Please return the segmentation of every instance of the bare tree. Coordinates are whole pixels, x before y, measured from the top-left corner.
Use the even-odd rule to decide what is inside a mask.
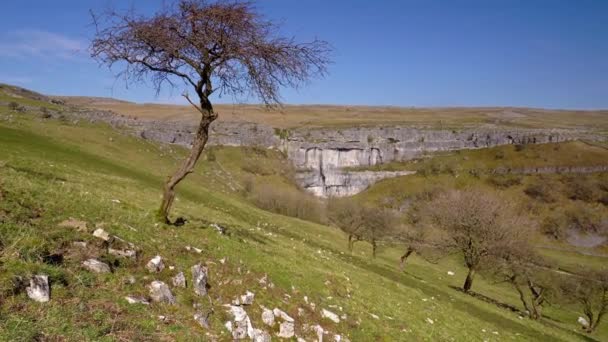
[[[484,261],[502,248],[517,241],[515,237],[523,225],[524,218],[518,214],[508,203],[499,199],[495,194],[480,190],[470,189],[461,191],[452,191],[441,195],[427,205],[426,210],[432,224],[445,232],[446,238],[440,246],[446,250],[455,250],[462,253],[468,273],[462,289],[466,292],[470,291],[475,276],[482,266]]]
[[[332,199],[328,202],[327,209],[327,216],[330,224],[340,229],[348,235],[348,249],[352,252],[355,242],[363,240],[364,218],[363,208],[358,204],[352,200],[348,199]]]
[[[118,63],[120,67],[125,67],[119,75],[135,82],[151,79],[158,93],[164,85],[177,86],[176,81],[180,81],[193,89],[198,99],[191,99],[186,92],[183,97],[200,113],[200,121],[188,156],[174,174],[166,181],[159,215],[165,222],[170,223],[169,214],[175,195],[175,188],[194,168],[207,142],[209,127],[219,116],[212,106],[211,96],[216,93],[237,96],[255,96],[268,106],[280,104],[280,88],[285,87],[298,87],[315,76],[324,76],[329,61],[328,56],[330,49],[326,42],[317,40],[307,43],[297,43],[294,39],[278,36],[278,27],[258,13],[250,1],[233,1],[179,0],[175,4],[147,18],[131,13],[122,14],[112,11],[103,16],[93,16],[97,29],[96,35],[90,46],[91,55],[101,63],[112,66]]]
[[[591,333],[595,331],[608,311],[608,270],[605,269],[600,271],[594,270],[584,270],[578,273],[578,276],[573,276],[563,279],[561,286],[566,299],[572,300],[577,302],[582,306],[583,312],[587,319],[588,325],[584,328],[586,332]]]
[[[362,228],[360,231],[360,235],[362,239],[370,243],[372,247],[372,257],[375,258],[377,253],[378,245],[379,240],[392,239],[395,235],[398,225],[398,218],[392,210],[384,208],[367,207],[361,210],[363,217],[363,223]]]

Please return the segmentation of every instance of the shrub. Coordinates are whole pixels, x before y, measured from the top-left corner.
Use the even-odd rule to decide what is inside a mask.
[[[602,217],[590,207],[578,201],[575,205],[565,210],[564,215],[569,228],[576,230],[583,233],[606,233],[602,223]]]
[[[524,150],[527,147],[523,144],[519,144],[515,145],[515,150],[516,152],[520,152]]]
[[[41,118],[46,119],[53,117],[48,108],[44,107],[40,107]]]
[[[544,218],[540,226],[541,233],[556,240],[564,240],[567,236],[567,230],[565,218],[560,215],[554,214]]]
[[[495,159],[497,159],[501,160],[505,158],[505,152],[502,150],[498,150],[500,151],[497,151],[495,155]]]
[[[566,186],[565,191],[567,197],[573,200],[578,200],[586,202],[593,202],[598,197],[594,186],[587,177],[574,176],[570,176],[565,178],[562,180]]]
[[[514,186],[522,184],[522,177],[518,175],[493,175],[487,178],[487,182],[497,188],[504,189]]]
[[[294,217],[314,222],[322,223],[324,220],[324,210],[319,200],[311,195],[295,190],[290,190],[280,189],[273,185],[261,185],[251,189],[249,197],[252,202],[258,207],[265,210],[277,213],[282,215]]]
[[[25,111],[25,107],[16,102],[13,101],[8,104],[8,108],[13,111],[18,112],[23,112]]]
[[[556,184],[548,179],[541,177],[533,181],[532,183],[528,184],[524,190],[524,193],[530,197],[543,202],[548,203],[553,203],[557,201]]]

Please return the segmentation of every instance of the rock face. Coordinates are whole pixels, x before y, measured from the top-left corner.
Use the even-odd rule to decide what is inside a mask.
[[[150,298],[155,302],[162,302],[170,304],[175,304],[176,300],[169,288],[168,285],[161,281],[154,281],[148,286],[150,293]]]
[[[48,276],[44,275],[34,275],[30,280],[30,286],[26,288],[27,295],[31,299],[38,302],[48,302],[50,299],[50,289],[48,280]]]
[[[488,125],[479,127],[455,130],[419,128],[408,126],[363,127],[343,128],[300,128],[288,130],[278,130],[266,125],[242,122],[214,122],[211,127],[209,145],[240,146],[255,146],[278,149],[284,152],[301,173],[298,178],[303,188],[318,196],[349,196],[361,191],[380,179],[405,175],[410,173],[398,173],[384,172],[378,173],[345,171],[344,168],[367,167],[393,161],[406,161],[430,152],[485,148],[509,144],[529,144],[552,143],[583,139],[595,141],[605,141],[606,137],[589,131],[570,129],[529,129],[525,128],[503,129]],[[192,123],[142,120],[116,115],[110,112],[83,110],[75,115],[93,122],[104,121],[116,127],[126,128],[130,132],[143,138],[165,143],[190,146],[197,127]]]
[[[193,288],[195,293],[200,296],[203,296],[207,294],[207,290],[208,272],[207,268],[200,264],[192,266],[191,270],[193,282]]]

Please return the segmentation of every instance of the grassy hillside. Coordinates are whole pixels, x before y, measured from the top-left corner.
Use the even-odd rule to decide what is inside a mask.
[[[276,171],[286,162],[278,152],[258,152],[253,160],[268,171],[253,173],[247,171],[253,152],[234,148],[216,148],[179,189],[174,213],[189,220],[182,228],[159,225],[154,218],[160,199],[160,185],[186,151],[175,147],[161,146],[121,134],[101,125],[42,119],[35,113],[14,113],[0,105],[0,340],[13,341],[49,340],[94,341],[149,340],[180,341],[231,340],[224,324],[229,318],[223,306],[248,290],[256,293],[254,305],[246,308],[254,326],[274,332],[279,328],[266,328],[261,321],[261,306],[283,309],[296,319],[296,333],[309,341],[314,339],[315,333],[303,330],[303,324],[319,324],[332,333],[347,336],[352,341],[489,341],[508,340],[547,341],[608,340],[608,324],[591,336],[583,335],[575,322],[579,314],[574,308],[553,306],[547,309],[548,320],[535,323],[512,312],[452,289],[464,281],[465,271],[458,259],[446,259],[435,265],[414,257],[404,273],[396,268],[401,250],[393,247],[382,248],[377,259],[371,259],[371,250],[362,243],[351,256],[346,247],[346,237],[334,228],[274,214],[255,208],[240,195],[247,179],[253,176],[256,183],[268,183],[289,191],[294,189],[288,174]],[[178,305],[130,305],[122,298],[127,295],[147,295],[146,285],[157,278],[170,284],[170,277],[183,269],[189,281],[189,267],[199,262],[206,263],[210,270],[210,299],[197,297],[189,289],[173,289]],[[90,233],[97,225],[137,246],[141,255],[134,261],[113,258]],[[51,302],[42,304],[29,300],[18,285],[20,278],[41,273],[51,276]],[[473,286],[475,291],[510,305],[519,306],[517,296],[508,286],[481,279]],[[97,257],[114,265],[113,273],[98,275],[82,269],[81,262],[89,257]],[[213,309],[208,330],[201,327],[192,319],[194,303]],[[149,274],[143,265],[158,253],[174,270],[166,269],[158,275]],[[57,225],[68,218],[86,221],[88,229],[82,231]],[[337,324],[320,317],[322,307],[346,317]],[[228,235],[218,234],[211,222],[227,227]],[[271,288],[258,282],[265,274],[275,286]],[[202,248],[201,254],[185,250],[186,245]],[[88,242],[85,249],[73,245],[74,240]],[[128,280],[131,275],[136,279],[132,285]]]

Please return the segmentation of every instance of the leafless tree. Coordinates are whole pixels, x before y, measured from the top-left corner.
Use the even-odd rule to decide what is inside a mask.
[[[172,176],[166,180],[159,217],[169,224],[169,214],[175,195],[175,188],[194,168],[207,142],[209,127],[219,116],[213,107],[211,96],[216,93],[234,96],[254,96],[270,107],[280,103],[280,89],[284,87],[297,87],[309,81],[312,77],[325,75],[329,61],[328,56],[330,49],[326,42],[317,40],[307,43],[297,43],[294,39],[279,36],[279,28],[259,13],[250,1],[211,0],[179,0],[148,18],[130,12],[122,14],[112,10],[102,16],[92,15],[98,31],[90,47],[92,57],[103,64],[111,66],[118,64],[122,71],[119,75],[135,82],[151,79],[158,93],[164,85],[177,86],[179,81],[194,90],[196,100],[184,92],[184,97],[200,114],[200,121],[188,156]]]
[[[582,306],[583,312],[587,319],[588,325],[584,328],[586,332],[591,333],[595,331],[608,311],[608,270],[584,270],[579,272],[577,276],[565,277],[560,285],[566,298],[577,302]]]
[[[348,235],[348,249],[352,252],[355,242],[363,240],[364,220],[364,214],[362,206],[350,199],[332,199],[328,202],[327,209],[327,217],[330,224],[340,229]]]
[[[484,261],[501,249],[518,241],[515,237],[525,225],[523,216],[519,215],[507,202],[500,199],[493,193],[480,190],[470,189],[459,191],[451,191],[441,195],[427,205],[426,211],[431,223],[437,228],[444,231],[446,238],[440,246],[447,251],[454,250],[462,253],[468,273],[462,289],[466,292],[470,291],[475,276],[482,266]]]
[[[394,237],[398,227],[398,218],[392,210],[384,208],[370,207],[366,207],[362,209],[363,221],[362,229],[360,231],[360,237],[371,244],[372,248],[372,257],[375,258],[377,253],[378,243],[383,240],[390,240]]]

